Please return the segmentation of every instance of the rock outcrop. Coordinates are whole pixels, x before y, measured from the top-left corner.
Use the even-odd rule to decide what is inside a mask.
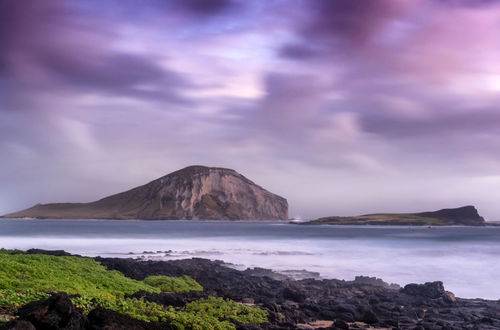
[[[17,313],[21,320],[28,321],[37,329],[83,329],[85,325],[86,320],[82,313],[77,309],[75,307],[66,293],[58,293],[44,300],[32,302],[20,308]]]
[[[235,220],[284,220],[288,218],[288,204],[286,199],[269,192],[235,171],[230,169],[199,166],[190,166],[162,177],[142,186],[89,203],[67,203],[39,204],[25,210],[5,215],[6,218],[26,218],[77,219],[138,219],[159,220],[163,219]]]
[[[458,207],[460,208],[443,209],[432,212],[424,212],[415,214],[415,215],[428,218],[435,218],[440,219],[446,222],[450,225],[484,225],[485,221],[483,217],[479,215],[477,210],[474,206],[470,206]]]

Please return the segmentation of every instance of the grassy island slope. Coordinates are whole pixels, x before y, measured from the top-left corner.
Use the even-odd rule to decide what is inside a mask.
[[[310,225],[319,225],[323,224],[336,225],[393,225],[430,226],[447,226],[454,225],[477,226],[482,226],[486,225],[484,218],[479,215],[477,209],[473,206],[465,206],[460,208],[442,209],[437,211],[414,213],[380,213],[346,217],[336,216],[324,217],[301,224]]]

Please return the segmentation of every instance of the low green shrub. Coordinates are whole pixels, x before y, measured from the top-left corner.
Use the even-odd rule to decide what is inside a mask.
[[[150,276],[144,279],[145,283],[151,286],[159,288],[163,292],[180,292],[199,291],[203,291],[203,287],[191,277],[186,275],[179,277],[173,277],[158,275],[160,276]]]
[[[151,292],[159,292],[160,290],[143,282],[128,278],[119,272],[107,270],[104,266],[92,259],[66,256],[60,257],[44,255],[11,254],[0,251],[0,293],[12,291],[24,294],[31,291],[38,292],[59,292],[63,291],[72,294],[84,295],[89,297],[110,298],[117,296],[121,296],[143,290]],[[9,297],[16,297],[9,294]]]
[[[241,304],[227,299],[216,297],[207,297],[209,298],[202,299],[189,303],[184,307],[183,311],[198,315],[203,315],[205,314],[213,316],[219,319],[229,319],[248,324],[258,324],[267,322],[268,313],[256,306],[250,306]]]
[[[102,299],[103,298],[93,298],[82,296],[71,299],[73,304],[77,307],[82,309],[84,314],[88,314],[92,310],[99,307],[116,311],[120,313],[125,314],[144,321],[159,321],[165,314],[165,308],[161,305],[152,302],[148,302],[140,299],[126,298],[119,297]]]
[[[15,308],[19,307],[27,303],[32,301],[41,300],[49,297],[49,295],[43,292],[31,290],[26,290],[21,292],[10,289],[8,290],[0,290],[0,306],[3,306]]]
[[[234,320],[242,323],[257,324],[267,321],[267,313],[258,307],[242,305],[230,300],[210,297],[189,303],[183,308],[177,309],[138,299],[123,298],[128,294],[143,290],[150,292],[166,291],[171,292],[203,291],[203,287],[189,276],[176,277],[160,276],[151,276],[142,281],[133,280],[116,271],[110,271],[93,259],[76,257],[40,255],[28,255],[18,251],[0,249],[0,306],[7,310],[14,310],[18,307],[32,301],[43,299],[49,296],[48,292],[66,292],[80,297],[72,298],[73,303],[87,313],[97,307],[109,309],[146,321],[166,321],[174,324],[181,330],[231,330],[236,328],[229,320]],[[11,316],[3,315],[1,320],[9,320]]]
[[[163,321],[175,324],[179,329],[208,330],[224,330],[235,329],[235,325],[228,320],[233,320],[247,324],[259,324],[267,321],[267,312],[255,306],[248,306],[237,303],[233,301],[220,298],[211,297],[191,302],[181,309],[177,310],[170,306],[165,308],[161,305],[139,299],[124,298],[108,299],[78,297],[73,299],[73,303],[78,307],[83,309],[84,313],[88,313],[96,307],[100,307],[116,311],[144,321]]]

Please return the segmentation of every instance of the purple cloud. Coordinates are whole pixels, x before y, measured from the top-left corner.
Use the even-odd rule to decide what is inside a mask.
[[[302,32],[305,36],[315,38],[320,41],[331,42],[335,44],[338,40],[356,44],[362,44],[370,41],[388,24],[399,16],[405,7],[406,1],[387,0],[373,1],[357,1],[341,0],[335,1],[322,0],[311,2],[311,9],[312,15],[310,19],[302,29]]]
[[[232,8],[236,6],[235,2],[231,0],[180,0],[175,4],[190,13],[203,16],[208,15],[218,14]]]
[[[93,93],[152,99],[177,103],[189,103],[182,95],[182,90],[192,87],[188,79],[158,63],[155,58],[141,54],[131,54],[112,47],[113,40],[116,36],[111,28],[71,7],[66,3],[59,1],[38,1],[33,5],[22,0],[2,2],[0,10],[0,20],[2,24],[0,35],[0,66],[4,73],[1,79],[17,89],[21,86],[31,89],[34,94],[43,91],[54,93]]]
[[[0,2],[0,152],[10,161],[0,164],[2,185],[0,192],[0,210],[11,211],[40,201],[89,200],[141,183],[191,163],[234,167],[270,189],[289,197],[293,211],[309,217],[335,213],[366,213],[398,203],[405,210],[474,202],[492,216],[500,212],[485,193],[500,168],[498,98],[500,87],[499,47],[497,37],[500,8],[497,1],[470,1],[392,0],[360,1],[348,0],[290,1],[286,0],[245,2],[224,0],[152,1],[142,5],[135,1],[87,1],[83,2],[7,0]],[[442,189],[453,185],[473,187],[472,191],[465,189]],[[84,188],[74,191],[74,186],[84,181]],[[45,184],[30,184],[41,177]]]

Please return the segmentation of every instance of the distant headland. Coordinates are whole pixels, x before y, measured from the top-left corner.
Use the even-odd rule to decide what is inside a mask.
[[[333,225],[396,225],[419,226],[451,226],[455,225],[470,226],[483,226],[487,225],[483,217],[479,215],[477,209],[473,206],[464,206],[464,207],[444,209],[430,212],[410,213],[384,213],[370,214],[358,216],[349,216],[345,217],[337,216],[324,217],[311,221],[300,223],[306,225],[320,225],[324,224]]]
[[[38,204],[30,208],[2,216],[6,218],[73,219],[106,219],[185,220],[288,220],[288,205],[287,200],[264,189],[237,172],[231,169],[201,166],[190,166],[174,172],[143,185],[90,203],[62,203]]]

